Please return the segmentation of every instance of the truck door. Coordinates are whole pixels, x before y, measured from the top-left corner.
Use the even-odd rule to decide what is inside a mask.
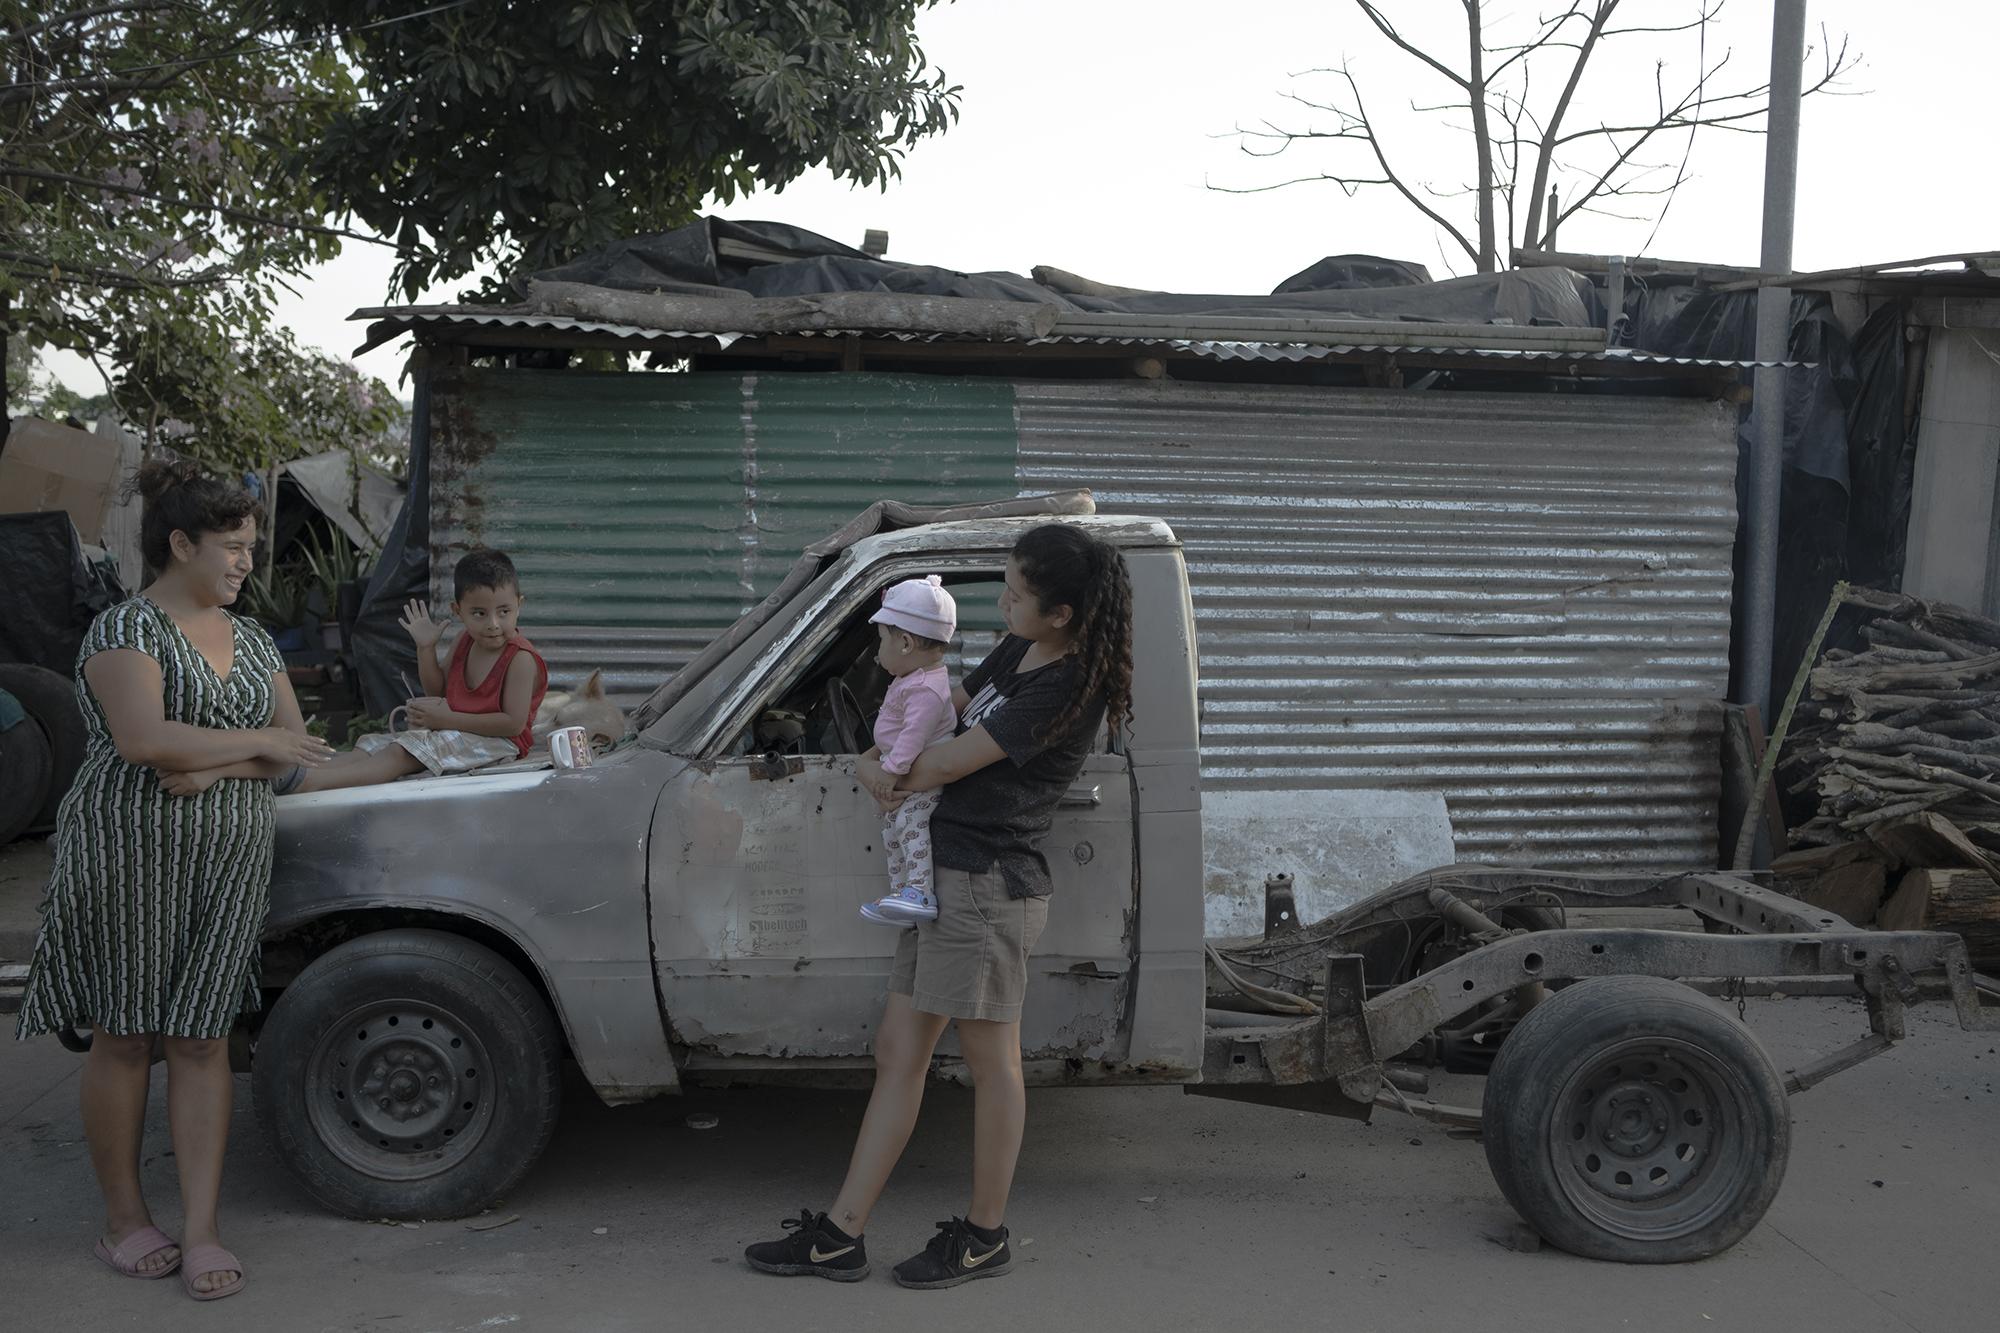
[[[690,767],[669,785],[656,816],[649,871],[655,958],[668,1020],[692,1067],[749,1067],[769,1061],[866,1058],[899,932],[860,918],[861,904],[887,891],[879,812],[853,775],[888,680],[873,663],[876,631],[868,622],[889,583],[924,573],[943,572],[960,606],[963,652],[950,658],[955,681],[996,642],[1001,569],[990,557],[975,563],[889,561],[858,574],[823,615],[825,622],[788,652],[777,652],[738,733],[726,738],[717,757]],[[1122,1059],[1135,946],[1134,828],[1130,771],[1123,755],[1096,752],[1064,801],[1045,845],[1055,885],[1048,926],[1032,959],[1021,1043],[1026,1058]],[[956,1049],[950,1032],[940,1050]]]

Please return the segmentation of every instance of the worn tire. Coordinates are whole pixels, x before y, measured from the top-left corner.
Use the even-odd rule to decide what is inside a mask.
[[[1495,1180],[1513,1208],[1549,1242],[1579,1256],[1624,1262],[1661,1263],[1699,1259],[1729,1248],[1756,1226],[1777,1194],[1787,1164],[1791,1128],[1786,1094],[1777,1069],[1752,1035],[1688,987],[1656,977],[1586,979],[1552,995],[1520,1021],[1498,1053],[1483,1101],[1485,1151]]]
[[[0,734],[0,846],[6,845],[35,824],[46,801],[51,781],[52,758],[46,737],[31,716]]]
[[[43,732],[51,757],[51,777],[40,809],[30,828],[53,828],[60,803],[69,790],[84,759],[87,746],[87,729],[73,682],[59,673],[31,664],[0,664],[0,688],[14,695]]]
[[[352,939],[311,962],[281,994],[263,1025],[252,1058],[257,1117],[273,1150],[315,1200],[336,1213],[357,1218],[452,1218],[474,1213],[495,1203],[525,1175],[550,1140],[559,1112],[561,1039],[547,1005],[517,969],[490,948],[455,935],[428,930],[397,930]]]

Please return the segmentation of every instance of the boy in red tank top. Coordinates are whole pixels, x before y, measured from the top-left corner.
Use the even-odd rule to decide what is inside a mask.
[[[410,730],[359,737],[354,753],[307,772],[293,790],[313,791],[383,782],[426,770],[439,775],[525,757],[532,746],[532,723],[549,684],[546,665],[516,625],[523,600],[515,568],[504,552],[479,548],[463,556],[455,568],[452,613],[464,627],[446,666],[439,665],[437,648],[442,633],[424,601],[410,601],[400,622],[415,642],[424,695],[410,700],[406,706]]]

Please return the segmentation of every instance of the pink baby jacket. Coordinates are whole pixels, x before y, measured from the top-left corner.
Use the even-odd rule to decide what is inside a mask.
[[[918,755],[929,747],[954,737],[958,720],[952,700],[949,673],[942,664],[901,676],[890,685],[874,727],[873,740],[881,752],[880,761],[885,772],[899,776],[907,774]]]

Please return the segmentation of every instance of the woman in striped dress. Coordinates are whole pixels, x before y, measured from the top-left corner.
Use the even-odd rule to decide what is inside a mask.
[[[328,757],[325,745],[308,735],[275,645],[256,623],[227,613],[251,570],[258,503],[242,489],[205,479],[188,464],[155,462],[141,469],[142,551],[156,578],[143,593],[100,614],[78,654],[78,690],[89,734],[88,754],[59,810],[52,880],[18,1027],[20,1037],[87,1025],[93,1034],[81,1081],[82,1118],[107,1215],[95,1255],[128,1277],[161,1278],[179,1268],[188,1294],[209,1301],[241,1289],[242,1267],[220,1244],[216,1213],[233,1090],[226,1039],[239,1009],[257,1007],[258,940],[266,909],[274,826],[271,779]],[[183,1198],[184,1231],[177,1243],[154,1226],[139,1184],[140,1149],[154,1038],[162,1038],[168,1067],[168,1110]]]

